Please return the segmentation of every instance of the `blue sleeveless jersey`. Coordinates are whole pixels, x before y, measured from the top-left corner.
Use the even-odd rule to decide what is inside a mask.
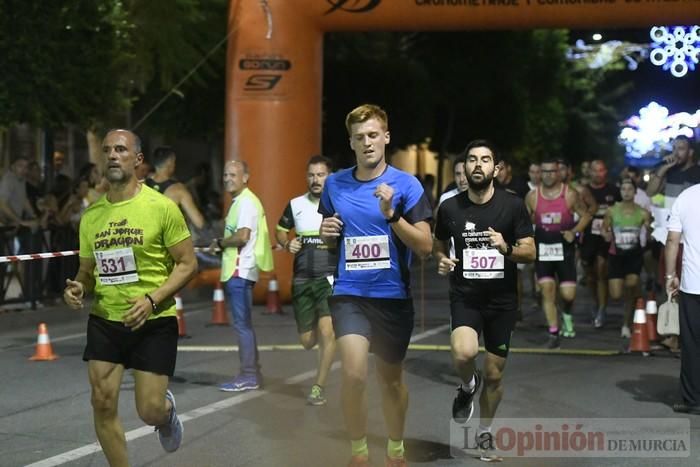
[[[385,183],[394,189],[393,208],[411,224],[432,219],[432,209],[421,184],[414,176],[388,165],[386,170],[378,177],[369,181],[360,181],[354,177],[355,167],[339,171],[329,176],[326,180],[318,211],[326,218],[338,214],[344,225],[338,241],[338,263],[335,273],[333,295],[349,295],[374,298],[404,299],[410,297],[410,278],[409,269],[413,252],[393,232],[391,226],[381,212],[379,199],[373,195],[379,184]]]

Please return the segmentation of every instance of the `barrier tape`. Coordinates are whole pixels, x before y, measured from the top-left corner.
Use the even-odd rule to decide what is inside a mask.
[[[0,263],[18,262],[31,260],[52,258],[73,256],[78,254],[80,250],[65,250],[67,251],[27,254],[4,256],[0,256]],[[209,247],[196,247],[193,249],[197,252],[209,252]],[[219,252],[218,248],[214,251]]]
[[[20,255],[0,256],[0,263],[16,262],[32,260],[41,259],[60,257],[64,257],[76,255],[79,253],[79,250],[69,250],[65,251],[44,253],[26,254]]]

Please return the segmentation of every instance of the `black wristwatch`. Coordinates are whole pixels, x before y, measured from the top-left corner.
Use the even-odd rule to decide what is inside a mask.
[[[394,223],[398,221],[401,217],[401,216],[398,211],[399,210],[395,210],[393,214],[390,218],[387,219],[387,223]]]
[[[147,293],[143,296],[150,302],[152,309],[152,314],[156,315],[160,313],[163,310],[159,310],[157,305],[153,298],[152,298],[150,294]]]
[[[504,256],[506,256],[507,257],[512,255],[513,251],[513,246],[510,244],[508,244],[507,247],[506,252]]]

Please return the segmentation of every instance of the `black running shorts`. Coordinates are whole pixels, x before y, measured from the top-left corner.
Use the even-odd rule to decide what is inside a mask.
[[[581,260],[587,264],[593,264],[597,256],[598,257],[606,258],[609,256],[610,242],[608,242],[601,236],[592,234],[589,232],[584,235],[583,240],[580,246],[580,252]]]
[[[478,335],[483,335],[485,349],[489,352],[504,358],[507,357],[510,346],[511,335],[517,320],[517,303],[516,299],[505,301],[513,304],[504,307],[502,297],[495,300],[487,294],[476,295],[472,290],[469,294],[457,287],[451,287],[449,294],[451,313],[451,327],[452,331],[462,326],[466,326],[475,330]]]
[[[344,295],[328,297],[336,340],[345,335],[353,334],[362,335],[370,341],[370,351],[386,362],[392,364],[400,363],[405,357],[414,325],[413,299],[388,299],[372,298]]]
[[[538,259],[535,264],[536,277],[538,281],[551,280],[557,279],[560,285],[576,285],[577,275],[576,268],[575,247],[564,248],[564,257],[563,261],[541,261]]]
[[[176,317],[166,317],[148,320],[142,327],[135,331],[127,327],[123,323],[104,319],[91,314],[88,321],[87,330],[87,343],[83,356],[84,361],[96,360],[122,364],[124,367],[162,375],[173,376],[176,362],[178,337],[178,327]]]
[[[641,248],[632,253],[626,254],[610,255],[608,259],[608,279],[623,279],[628,275],[640,275],[643,265],[643,251]]]

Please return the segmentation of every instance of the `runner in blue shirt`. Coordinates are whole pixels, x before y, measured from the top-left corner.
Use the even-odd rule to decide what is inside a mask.
[[[403,435],[408,399],[407,389],[402,379],[402,362],[405,357],[414,323],[409,274],[412,252],[422,256],[430,255],[432,242],[429,221],[432,215],[431,205],[416,177],[387,165],[384,149],[390,138],[386,113],[378,106],[366,104],[356,108],[347,115],[346,124],[357,165],[328,176],[318,210],[324,217],[319,234],[326,244],[338,247],[338,266],[336,270],[333,294],[329,301],[343,372],[341,399],[347,428],[352,441],[352,457],[349,466],[369,466],[366,432],[367,413],[366,400],[366,384],[369,352],[374,352],[385,418],[388,430],[387,465],[405,466]]]

